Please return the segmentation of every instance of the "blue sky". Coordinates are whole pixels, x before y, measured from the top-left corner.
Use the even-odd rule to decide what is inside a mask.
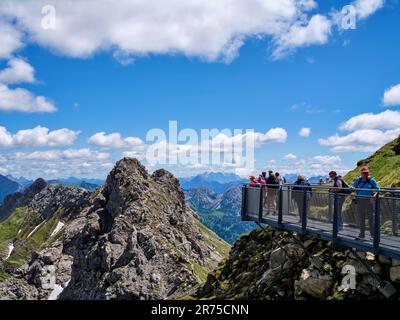
[[[286,137],[262,143],[256,150],[255,171],[270,168],[284,172],[301,172],[307,175],[320,174],[332,168],[343,172],[354,167],[355,162],[365,157],[399,133],[399,94],[396,87],[400,82],[400,48],[399,44],[400,14],[398,1],[358,0],[354,2],[338,1],[315,2],[310,0],[301,11],[301,16],[288,21],[289,34],[295,24],[305,29],[315,15],[327,18],[319,21],[318,31],[294,32],[292,36],[302,38],[287,40],[284,33],[259,32],[255,35],[249,32],[240,38],[238,47],[232,56],[222,47],[209,54],[208,49],[216,39],[205,37],[201,48],[196,44],[183,49],[173,42],[169,43],[160,35],[160,43],[167,42],[162,49],[144,48],[141,54],[136,47],[124,49],[122,56],[129,61],[122,61],[115,56],[126,43],[111,37],[103,41],[114,41],[112,46],[105,48],[103,44],[95,44],[86,50],[85,31],[78,40],[62,23],[56,30],[65,41],[60,40],[28,23],[22,26],[9,20],[13,13],[0,6],[0,22],[13,29],[20,44],[0,52],[0,83],[8,95],[0,93],[0,127],[4,127],[3,136],[0,130],[0,173],[49,178],[73,175],[92,177],[104,177],[114,162],[128,152],[140,154],[144,145],[120,143],[116,140],[88,140],[97,133],[105,132],[104,138],[113,133],[119,133],[121,138],[132,137],[145,141],[147,132],[154,128],[168,129],[169,121],[176,120],[180,129],[189,128],[199,131],[206,128],[251,129],[263,134],[274,128],[282,128],[286,133]],[[372,6],[371,12],[358,13],[356,30],[342,30],[333,23],[332,13],[350,3],[361,9],[368,5]],[[21,59],[35,70],[23,69],[25,80],[11,80],[13,69],[2,78],[1,72],[10,68],[10,62]],[[206,170],[235,170],[231,168],[166,166],[178,175],[183,176]],[[34,129],[38,126],[49,129],[47,134],[21,141],[17,136],[18,131]],[[28,1],[13,18],[22,20],[25,12],[32,15],[39,6]],[[19,99],[17,94],[13,94],[18,87],[33,95],[33,102]],[[68,130],[70,136],[55,139],[47,135],[64,128]],[[44,112],[34,103],[37,96],[45,97],[47,105]],[[345,138],[328,144],[320,141],[336,135]],[[311,128],[311,135],[302,138],[298,133],[301,128]],[[61,7],[56,19],[64,19],[63,15],[71,14]],[[75,42],[88,52],[76,52]],[[96,23],[89,19],[92,31],[96,34]],[[339,128],[344,122],[348,124],[346,131]],[[27,74],[33,74],[34,80],[26,80]],[[327,20],[329,24],[328,30],[321,24]],[[285,52],[276,57],[277,48]],[[168,32],[160,26],[159,33]],[[110,27],[119,30],[119,25]]]

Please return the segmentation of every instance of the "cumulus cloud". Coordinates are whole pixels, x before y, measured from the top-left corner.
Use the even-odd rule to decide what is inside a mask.
[[[378,114],[370,113],[366,113],[355,116],[351,118],[341,125],[340,128],[341,130],[350,131],[364,129],[395,129],[400,127],[400,111],[395,111],[387,110]]]
[[[53,147],[71,145],[75,140],[79,133],[78,131],[73,131],[65,128],[57,130],[51,131],[47,128],[40,126],[38,126],[32,129],[20,130],[14,134],[10,133],[5,127],[0,127],[0,147],[6,148],[19,147],[36,147],[49,146]]]
[[[0,83],[0,111],[14,111],[30,113],[48,113],[57,111],[57,110],[53,103],[46,98],[42,96],[36,96],[28,90],[20,88],[13,89],[8,87],[8,86]]]
[[[1,16],[1,9],[0,12],[0,59],[6,59],[10,58],[15,51],[23,47],[22,37],[22,33],[11,24],[6,21],[2,21]]]
[[[305,138],[310,136],[311,132],[311,129],[309,128],[302,128],[299,132],[299,136],[304,137],[305,137]]]
[[[109,153],[91,150],[87,148],[79,149],[51,150],[42,151],[3,153],[3,157],[7,160],[2,165],[3,172],[18,176],[23,176],[27,178],[34,179],[41,177],[49,179],[72,176],[92,178],[104,178],[112,167],[114,161]]]
[[[392,140],[398,137],[400,133],[400,112],[396,111],[387,110],[378,114],[370,113],[366,113],[355,116],[346,121],[340,126],[340,130],[345,131],[350,131],[350,133],[343,135],[336,134],[325,139],[319,139],[319,144],[325,146],[331,147],[331,151],[338,152],[349,152],[356,151],[373,152]]]
[[[281,34],[275,39],[276,47],[273,52],[273,58],[280,58],[295,49],[295,48],[313,45],[321,45],[328,42],[332,27],[332,22],[325,16],[318,14],[312,17],[308,22],[300,21],[295,24],[286,32]]]
[[[83,0],[76,4],[62,0],[56,0],[51,3],[56,7],[57,23],[55,30],[45,30],[38,21],[42,19],[41,8],[49,3],[45,0],[33,0],[19,1],[3,0],[0,4],[0,12],[12,19],[17,19],[20,27],[29,34],[31,40],[43,46],[72,57],[87,57],[100,50],[116,50],[118,58],[132,55],[178,53],[190,56],[199,56],[208,60],[231,60],[237,53],[245,37],[254,35],[274,37],[283,34],[306,13],[317,6],[314,0],[282,0],[274,1],[252,0],[188,1],[166,0],[161,2],[157,0],[120,0],[117,5],[108,0]],[[318,42],[318,32],[314,28],[318,18],[313,18],[310,26],[305,33],[299,31],[301,38],[300,44]],[[296,43],[289,44],[294,47]]]
[[[81,159],[104,160],[108,159],[110,155],[108,153],[93,151],[87,148],[80,149],[72,149],[60,150],[38,151],[28,153],[20,152],[15,153],[15,160],[36,160],[49,161],[62,160]]]
[[[17,42],[6,50],[9,55],[17,46],[21,33],[26,33],[30,41],[67,56],[84,58],[92,55],[99,51],[111,51],[114,57],[123,64],[129,64],[134,61],[134,57],[149,54],[182,54],[190,57],[197,56],[209,61],[219,61],[230,62],[237,56],[246,39],[252,37],[272,39],[272,57],[280,58],[300,47],[325,44],[329,39],[333,23],[330,18],[320,14],[311,15],[311,11],[317,9],[317,2],[313,0],[278,0],[274,1],[256,0],[226,0],[212,1],[190,0],[185,1],[173,0],[124,0],[118,1],[118,5],[108,0],[82,0],[77,3],[61,0],[54,0],[52,4],[56,10],[56,29],[50,30],[41,27],[42,7],[49,4],[46,0],[27,0],[23,1],[3,0],[0,4],[0,13],[10,21],[16,21],[12,39]],[[359,17],[365,18],[381,7],[382,0],[358,0],[353,3],[357,9]]]
[[[286,160],[296,160],[297,158],[297,156],[291,153],[290,153],[284,156],[285,161]]]
[[[385,144],[398,137],[400,133],[400,129],[387,130],[385,131],[374,129],[365,129],[361,130],[358,130],[349,134],[344,136],[340,136],[337,134],[326,139],[319,139],[319,143],[323,146],[327,146],[331,147],[331,151],[336,152],[351,152],[355,151],[374,152]]]
[[[95,134],[88,139],[88,143],[107,148],[114,148],[119,149],[136,147],[144,145],[144,143],[141,139],[136,137],[132,137],[122,138],[120,133],[115,133],[107,134],[104,132],[100,132]]]
[[[400,84],[397,84],[388,89],[384,92],[383,102],[384,106],[400,106]]]
[[[359,19],[364,19],[375,13],[379,9],[383,8],[384,4],[384,0],[356,0],[351,4],[355,7],[357,15]]]
[[[341,157],[337,156],[321,155],[317,155],[319,156],[315,156],[312,158],[314,162],[322,164],[328,164],[328,165],[332,164],[336,164],[341,162]]]
[[[33,83],[36,81],[34,76],[35,70],[31,65],[24,60],[19,58],[13,58],[8,61],[8,68],[4,69],[5,70],[0,70],[0,83],[12,84],[25,82],[26,83]]]
[[[326,176],[330,171],[334,170],[342,174],[344,174],[350,170],[343,165],[342,160],[339,156],[325,155],[317,155],[307,158],[301,159],[297,157],[288,163],[275,163],[272,167],[274,171],[277,171],[284,175],[291,174],[300,174],[308,177],[321,175]]]

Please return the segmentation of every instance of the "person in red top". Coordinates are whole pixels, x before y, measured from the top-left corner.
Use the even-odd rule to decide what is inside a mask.
[[[249,186],[252,187],[258,187],[259,185],[259,184],[255,177],[254,176],[250,176],[249,178],[250,180]]]
[[[259,175],[259,180],[258,178],[257,182],[261,187],[265,187],[266,186],[266,182],[263,176],[261,175]]]

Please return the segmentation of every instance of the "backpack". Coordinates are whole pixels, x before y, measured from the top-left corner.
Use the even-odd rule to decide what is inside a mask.
[[[360,177],[357,182],[357,184],[356,188],[360,188],[360,189],[364,188],[368,183],[370,185],[373,190],[374,188],[374,187],[371,182],[371,178],[367,178],[367,180],[363,183],[361,187],[360,186],[360,185],[362,181],[362,177]]]
[[[340,190],[339,193],[344,194],[350,194],[353,192],[350,189],[349,185],[344,181],[344,179],[337,177],[335,180],[335,185],[336,187],[336,182],[339,180],[341,180],[342,184],[342,188],[344,188]]]

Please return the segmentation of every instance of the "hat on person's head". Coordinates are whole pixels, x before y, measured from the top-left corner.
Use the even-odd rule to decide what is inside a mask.
[[[297,180],[304,180],[306,179],[302,176],[300,174],[297,178]]]
[[[361,173],[369,173],[369,167],[367,166],[365,166],[361,168]]]
[[[256,178],[254,176],[250,176],[249,179],[254,180]]]
[[[331,175],[337,175],[337,172],[336,171],[332,171],[328,174]]]

